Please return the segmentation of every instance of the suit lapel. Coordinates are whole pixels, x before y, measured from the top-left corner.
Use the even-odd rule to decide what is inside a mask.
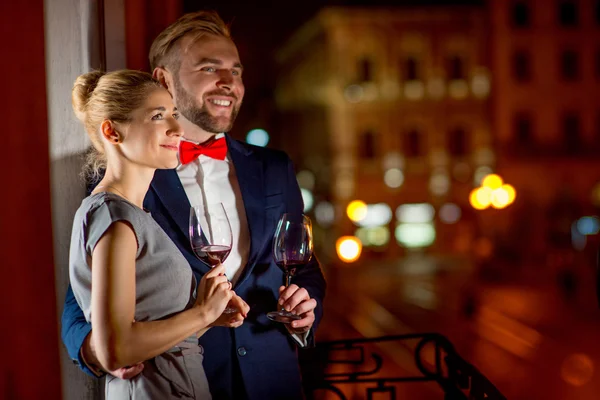
[[[250,249],[248,261],[241,276],[238,281],[239,284],[244,281],[247,276],[254,265],[265,240],[264,229],[265,224],[263,182],[263,171],[262,162],[258,160],[251,149],[245,147],[240,143],[232,139],[226,134],[228,145],[229,154],[234,165],[239,185],[246,214],[250,238]]]
[[[177,173],[175,169],[168,169],[164,170],[156,170],[151,186],[181,231],[185,237],[188,237],[189,216],[190,204]]]

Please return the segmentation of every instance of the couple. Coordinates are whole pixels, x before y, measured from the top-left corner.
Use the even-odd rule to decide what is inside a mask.
[[[90,161],[93,170],[106,166],[106,174],[79,208],[74,221],[70,258],[70,273],[73,291],[68,290],[62,320],[62,337],[72,359],[87,372],[98,376],[108,371],[106,388],[107,398],[198,398],[229,399],[298,399],[303,397],[296,348],[311,345],[321,315],[326,283],[317,260],[313,258],[295,277],[289,288],[282,288],[283,274],[271,259],[271,242],[277,221],[283,212],[302,212],[302,200],[290,160],[284,153],[240,143],[223,134],[230,130],[243,98],[242,66],[226,25],[215,12],[199,12],[185,15],[156,37],[149,54],[155,80],[147,74],[138,71],[94,72],[78,77],[73,90],[73,109],[84,124],[96,151]],[[188,220],[190,205],[202,205],[206,195],[218,197],[230,215],[234,239],[232,251],[224,265],[211,269],[196,258],[189,243]],[[209,143],[222,157],[184,156],[186,163],[177,167],[178,142]],[[278,302],[303,318],[286,325],[269,321],[265,314],[276,309]],[[239,311],[235,314],[223,313],[228,304]]]

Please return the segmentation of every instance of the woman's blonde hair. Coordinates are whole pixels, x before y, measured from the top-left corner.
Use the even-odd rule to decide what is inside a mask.
[[[179,58],[175,56],[177,52],[175,44],[183,37],[189,35],[193,36],[192,42],[194,42],[203,35],[210,34],[231,39],[230,31],[228,27],[217,13],[213,11],[199,11],[197,12],[185,14],[159,34],[151,45],[149,56],[149,60],[152,72],[157,67],[163,67],[173,63],[177,63],[169,66],[179,65]]]
[[[84,125],[93,145],[93,149],[88,154],[83,173],[86,178],[98,178],[101,170],[106,168],[106,155],[100,132],[100,125],[105,119],[117,123],[126,123],[130,121],[133,111],[141,107],[151,92],[161,87],[159,83],[154,80],[151,75],[145,72],[130,70],[120,70],[108,73],[95,71],[80,75],[75,81],[72,92],[72,106],[77,117]]]

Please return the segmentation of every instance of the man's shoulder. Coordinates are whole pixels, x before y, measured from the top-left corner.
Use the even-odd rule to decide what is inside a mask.
[[[235,139],[233,139],[237,144],[246,150],[250,152],[259,158],[267,161],[287,163],[290,159],[286,152],[281,150],[258,146],[254,145]]]

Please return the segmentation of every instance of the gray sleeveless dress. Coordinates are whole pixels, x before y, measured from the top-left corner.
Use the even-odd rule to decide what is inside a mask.
[[[87,321],[91,322],[91,255],[96,244],[112,223],[119,221],[128,222],[134,230],[138,245],[136,256],[136,299],[135,320],[140,322],[165,319],[192,306],[195,296],[196,282],[189,264],[176,246],[148,213],[117,195],[107,192],[101,192],[85,198],[75,215],[71,240],[69,268],[70,280],[76,300],[82,309]],[[144,362],[144,371],[129,381],[107,375],[105,388],[107,399],[211,399],[208,384],[202,365],[203,352],[195,336],[187,339],[165,353]]]

